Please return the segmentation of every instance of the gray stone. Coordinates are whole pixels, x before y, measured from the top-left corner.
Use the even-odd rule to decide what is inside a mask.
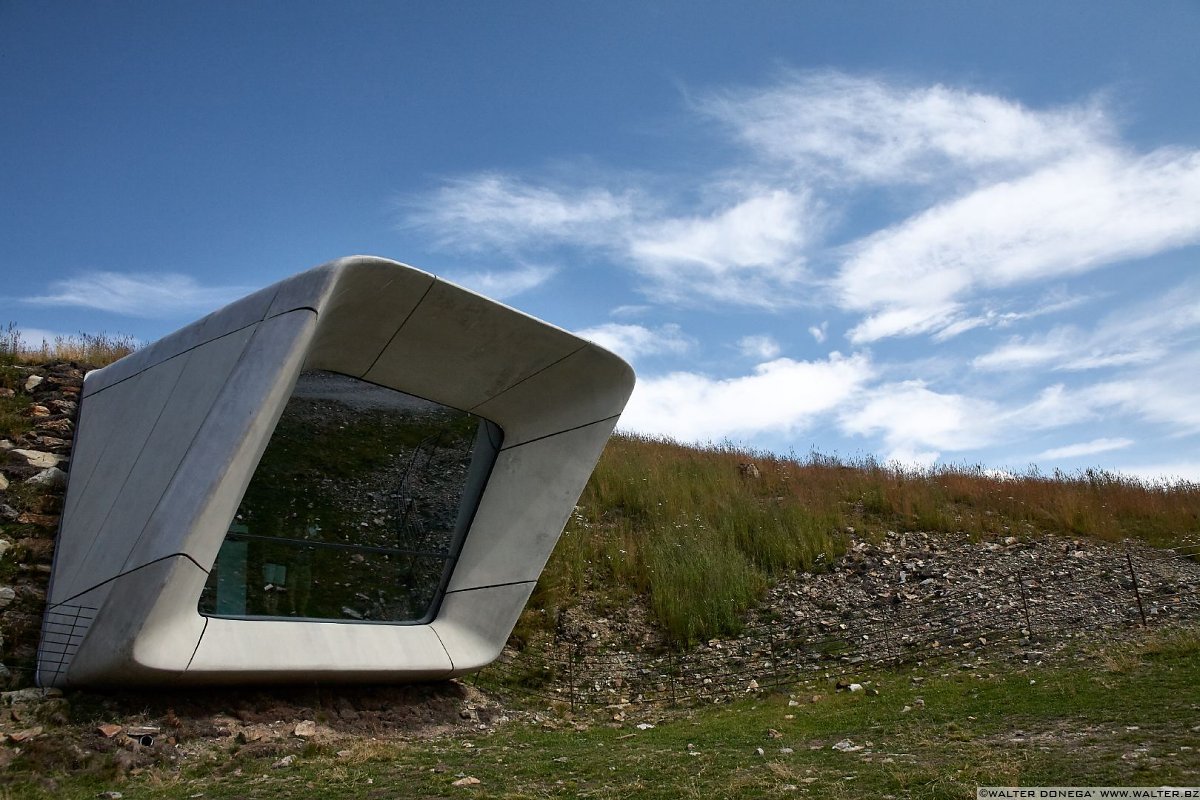
[[[6,491],[9,485],[9,480],[0,472],[0,491]]]
[[[60,488],[66,486],[67,482],[67,474],[62,470],[55,466],[51,466],[29,478],[24,482],[27,484],[51,488]]]
[[[26,705],[39,702],[44,699],[61,697],[63,693],[60,689],[54,688],[41,689],[33,687],[0,693],[0,704],[7,706]]]
[[[16,596],[15,590],[11,587],[7,586],[0,586],[0,608],[6,607],[12,603]]]
[[[24,385],[24,389],[27,393],[31,392],[45,380],[44,377],[37,375],[30,375],[27,379]]]
[[[40,469],[44,469],[55,466],[65,460],[63,456],[41,451],[22,449],[14,449],[10,452],[25,458],[29,465]]]

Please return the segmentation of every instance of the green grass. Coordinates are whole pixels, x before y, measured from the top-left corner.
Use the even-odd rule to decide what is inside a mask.
[[[743,612],[754,604],[774,579],[791,570],[813,570],[845,549],[838,515],[828,508],[813,507],[801,501],[791,487],[783,463],[754,458],[766,469],[759,478],[744,477],[737,466],[747,455],[732,449],[696,449],[660,440],[614,436],[588,484],[541,581],[533,602],[536,609],[557,609],[584,593],[614,594],[603,602],[615,607],[635,595],[645,595],[657,621],[673,640],[688,642],[737,632]]]
[[[1002,667],[944,671],[924,667],[917,684],[914,671],[883,671],[854,677],[879,689],[879,696],[833,692],[832,679],[795,687],[802,704],[789,707],[787,695],[754,696],[730,705],[659,713],[653,729],[639,730],[632,723],[593,719],[578,728],[571,719],[552,719],[553,729],[532,722],[511,722],[491,734],[463,735],[418,742],[368,740],[293,747],[297,762],[285,770],[270,767],[280,755],[256,756],[246,748],[199,752],[176,765],[162,764],[119,782],[94,764],[89,774],[33,774],[19,761],[8,770],[14,797],[85,798],[106,790],[120,790],[126,798],[229,798],[308,797],[667,798],[844,797],[973,798],[976,785],[1200,785],[1200,638],[1193,632],[1157,635],[1141,646],[1111,644],[1069,665],[1014,671]],[[477,777],[482,783],[470,789],[451,786],[459,774]],[[841,753],[831,747],[845,738],[865,750]],[[57,782],[53,793],[37,786],[48,777]]]

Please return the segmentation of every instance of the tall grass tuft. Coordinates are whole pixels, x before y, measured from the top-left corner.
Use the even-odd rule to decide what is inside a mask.
[[[562,605],[583,592],[606,594],[619,601],[638,593],[647,597],[656,619],[671,638],[684,642],[737,632],[743,612],[755,603],[770,584],[788,570],[814,570],[844,549],[836,509],[802,502],[794,485],[796,464],[770,455],[750,453],[728,446],[697,449],[668,440],[622,435],[612,438],[550,563],[537,601],[545,605]],[[738,465],[753,463],[758,475],[748,474]]]
[[[0,364],[39,364],[57,361],[69,361],[93,368],[105,366],[135,351],[140,346],[136,339],[129,335],[92,334],[82,333],[66,336],[55,336],[53,342],[43,339],[38,343],[27,342],[16,324],[10,322],[0,334]]]

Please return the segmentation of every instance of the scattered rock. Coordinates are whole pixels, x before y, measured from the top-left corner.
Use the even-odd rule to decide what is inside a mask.
[[[6,491],[9,486],[9,481],[6,476],[0,473],[0,491]]]
[[[16,596],[15,590],[9,586],[0,586],[0,608],[6,607],[12,603]]]
[[[309,720],[305,720],[298,723],[293,730],[293,735],[303,738],[310,738],[316,735],[318,731],[317,724],[313,721]]]
[[[67,474],[62,470],[57,467],[53,466],[42,471],[27,479],[24,483],[49,488],[61,488],[66,486],[67,482]]]
[[[24,390],[26,393],[30,393],[46,380],[43,376],[35,375],[30,375],[26,380],[24,386]]]
[[[44,730],[42,726],[36,726],[14,732],[8,735],[10,740],[18,743],[33,739],[43,734]]]
[[[471,776],[466,776],[453,782],[451,786],[460,787],[479,785],[481,782],[478,778]]]
[[[831,749],[841,752],[856,752],[864,749],[864,745],[855,745],[850,739],[844,739],[831,746]]]
[[[48,528],[53,528],[57,526],[59,521],[59,515],[36,514],[29,512],[23,512],[17,515],[16,521],[20,524],[25,524]]]
[[[9,451],[24,458],[30,466],[40,469],[44,469],[56,466],[66,459],[62,456],[42,451],[19,448]]]
[[[111,738],[122,732],[124,729],[122,725],[108,723],[99,725],[96,730],[106,738]]]
[[[290,754],[278,760],[272,764],[272,769],[281,769],[290,767],[296,760],[297,756],[294,754]]]

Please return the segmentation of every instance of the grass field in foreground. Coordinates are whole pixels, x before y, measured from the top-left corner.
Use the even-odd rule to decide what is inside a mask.
[[[250,759],[233,747],[173,768],[153,768],[120,783],[82,775],[55,775],[56,789],[39,788],[36,777],[12,772],[11,797],[91,798],[103,791],[119,791],[127,798],[331,798],[454,797],[505,798],[711,798],[798,797],[821,798],[970,798],[977,785],[1200,785],[1200,638],[1195,632],[1153,635],[1139,645],[1109,644],[1066,666],[966,671],[954,665],[857,675],[880,693],[834,693],[832,685],[796,686],[797,707],[784,695],[750,696],[736,704],[663,712],[650,729],[592,719],[582,731],[561,719],[556,729],[519,721],[501,725],[493,734],[415,742],[362,740],[307,747],[289,768],[272,768],[277,756]],[[463,775],[481,781],[472,787],[452,786]],[[844,752],[832,747],[845,740],[864,749]]]

